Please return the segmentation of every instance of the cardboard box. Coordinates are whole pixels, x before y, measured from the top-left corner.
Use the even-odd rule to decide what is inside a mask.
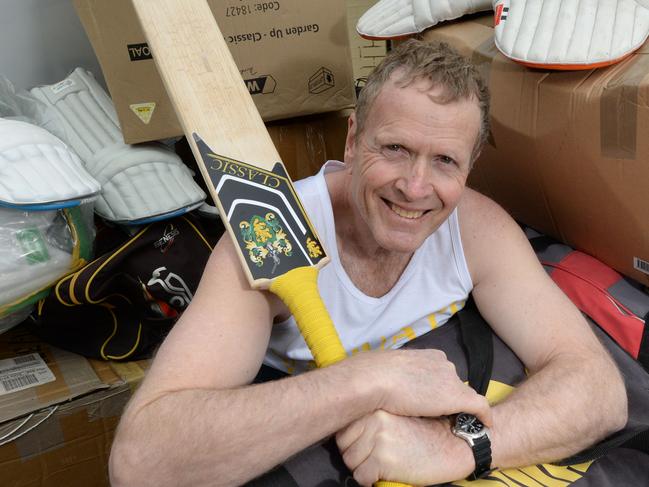
[[[583,71],[553,71],[528,69],[509,60],[497,51],[493,41],[492,15],[468,18],[425,31],[424,40],[445,40],[475,62],[489,83],[492,95],[492,137],[471,175],[469,184],[499,202],[517,219],[597,258],[619,271],[643,283],[649,283],[649,204],[647,189],[649,181],[649,138],[644,135],[649,129],[649,44],[645,44],[637,53],[620,63],[607,68]]]
[[[289,0],[273,1],[251,0],[208,0],[212,10],[259,111],[265,121],[337,110],[354,104],[353,79],[344,0],[330,0],[325,4],[317,0]],[[182,130],[159,77],[130,0],[74,0],[75,7],[98,58],[118,115],[125,142],[136,143],[182,135]]]
[[[293,180],[301,179],[317,173],[325,162],[330,159],[343,160],[348,120],[352,109],[267,123],[267,128],[272,139],[289,174]]]
[[[0,477],[2,486],[65,487],[109,486],[107,465],[114,432],[123,408],[130,397],[133,389],[143,376],[147,361],[118,364],[87,360],[81,356],[52,347],[39,341],[21,325],[0,336]],[[32,386],[19,391],[21,386]],[[47,377],[47,370],[51,371],[51,377]],[[7,387],[13,392],[5,392]]]

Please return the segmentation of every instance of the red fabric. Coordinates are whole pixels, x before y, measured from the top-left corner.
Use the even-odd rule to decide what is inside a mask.
[[[620,274],[591,256],[578,251],[574,251],[569,254],[559,263],[542,262],[543,264],[554,268],[551,274],[552,278],[580,310],[593,319],[602,328],[621,346],[635,358],[638,356],[644,328],[644,321],[636,316],[606,290],[622,278]]]

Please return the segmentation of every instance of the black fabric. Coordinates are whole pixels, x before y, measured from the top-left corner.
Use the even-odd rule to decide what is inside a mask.
[[[649,371],[649,327],[645,325],[649,319],[649,312],[644,316],[645,326],[642,337],[639,351],[637,359],[641,365],[645,368],[645,370]]]
[[[288,374],[284,372],[262,364],[262,365],[255,378],[252,383],[262,383],[270,381],[278,380],[288,376]]]
[[[548,236],[544,235],[541,235],[536,237],[530,238],[529,241],[533,249],[537,254],[544,251],[550,246],[556,244],[557,242],[556,240]]]
[[[253,480],[247,483],[246,486],[251,487],[300,487],[284,466],[280,466]]]
[[[458,313],[460,333],[460,343],[466,355],[468,363],[468,381],[470,386],[477,392],[482,395],[486,395],[488,386],[491,379],[493,364],[493,334],[489,326],[479,313],[471,296],[465,306],[462,313]]]
[[[59,281],[47,298],[40,303],[33,331],[47,342],[90,358],[117,360],[135,360],[150,357],[189,303],[197,287],[216,239],[214,233],[205,232],[202,220],[190,214],[172,219],[153,223],[139,229],[133,236],[126,238],[117,229],[103,228],[98,248],[110,249],[75,273]],[[221,223],[217,235],[224,231]],[[217,226],[214,221],[208,221],[210,225]]]

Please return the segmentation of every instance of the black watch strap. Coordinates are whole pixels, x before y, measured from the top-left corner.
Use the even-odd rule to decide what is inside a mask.
[[[475,480],[483,477],[491,471],[492,454],[491,451],[491,441],[486,435],[475,440],[472,449],[475,461],[475,470],[469,477],[470,480]]]

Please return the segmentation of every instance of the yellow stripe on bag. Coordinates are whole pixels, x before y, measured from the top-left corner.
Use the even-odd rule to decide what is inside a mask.
[[[528,467],[523,469],[509,469],[499,472],[501,474],[509,479],[513,480],[519,484],[512,484],[515,485],[528,485],[538,487],[565,487],[569,485],[570,482],[554,479],[545,475],[537,468],[532,468]]]
[[[545,466],[540,466],[536,465],[518,469],[518,470],[541,482],[542,485],[546,485],[550,487],[554,487],[556,486],[560,487],[568,485],[572,482],[572,479],[568,479],[564,476],[561,475],[557,476],[550,475]]]
[[[569,467],[571,468],[547,464],[542,466],[553,476],[556,477],[565,478],[574,482],[583,476],[579,474],[574,471],[574,469],[585,474],[590,466],[594,463],[591,461],[580,464],[572,465]]]

